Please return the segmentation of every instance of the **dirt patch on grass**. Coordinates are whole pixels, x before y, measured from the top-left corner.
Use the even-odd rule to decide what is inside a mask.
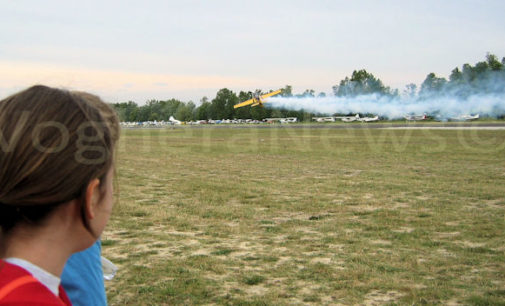
[[[452,239],[460,235],[460,232],[438,232],[434,234],[436,235],[435,236],[439,238],[447,238]]]
[[[301,227],[296,229],[296,232],[305,234],[306,237],[305,237],[301,239],[310,240],[314,240],[315,237],[318,237],[323,235],[318,231],[316,231],[312,229],[309,227]]]
[[[268,288],[266,288],[262,285],[254,285],[252,286],[246,287],[244,290],[248,295],[253,296],[261,296],[265,295],[268,291]]]
[[[392,231],[392,232],[399,233],[410,233],[414,231],[415,229],[411,227],[400,227],[400,228],[393,230]]]
[[[371,212],[376,211],[382,208],[376,205],[356,205],[358,206],[353,206],[350,208],[354,211],[361,212]]]
[[[285,222],[296,220],[301,221],[310,220],[308,219],[312,216],[310,214],[304,213],[288,213],[281,216],[280,216],[272,218],[273,222],[274,220],[276,224],[286,223]]]
[[[443,248],[441,248],[436,250],[438,254],[439,254],[444,257],[455,257],[455,254],[452,253]]]
[[[377,245],[391,245],[392,243],[391,241],[378,239],[377,240],[373,240],[369,242],[372,244]]]
[[[103,252],[104,256],[111,260],[112,261],[120,259],[126,259],[128,258],[128,254],[124,252],[124,249],[119,247],[107,247],[106,252]]]
[[[428,200],[431,199],[429,196],[416,196],[415,198],[420,201],[424,201],[423,202]]]
[[[365,296],[365,301],[364,299],[363,305],[371,306],[388,304],[392,303],[397,300],[403,296],[404,295],[399,292],[395,291],[389,291],[385,292],[378,290],[373,290]]]
[[[194,237],[199,234],[196,232],[191,232],[173,231],[165,231],[164,233],[166,234],[178,236],[185,236]]]
[[[281,256],[277,261],[274,266],[277,267],[278,267],[293,261],[293,258],[291,257],[285,256]]]
[[[328,249],[334,250],[338,252],[343,250],[345,246],[346,245],[340,244],[329,244],[327,245]]]
[[[449,306],[456,306],[465,305],[463,304],[456,299],[454,298],[455,299],[451,299],[445,302],[446,305]]]
[[[201,248],[191,253],[192,256],[207,256],[211,254],[211,250],[209,249],[207,249]]]
[[[390,205],[390,209],[394,210],[399,209],[405,209],[410,207],[411,206],[407,203],[401,202],[397,202],[399,203],[395,203],[392,205]]]
[[[450,226],[460,226],[460,222],[458,221],[449,221],[451,222],[446,222],[445,225]]]
[[[350,177],[354,177],[359,175],[364,171],[362,170],[346,169],[348,170],[341,170],[341,175],[348,178]]]
[[[315,257],[310,260],[310,263],[314,264],[318,264],[318,263],[322,264],[326,264],[327,265],[331,264],[332,260],[331,258],[325,257]]]
[[[505,207],[505,199],[501,198],[499,199],[489,200],[485,202],[485,205],[491,208],[498,209],[504,209]]]
[[[460,244],[465,247],[470,248],[476,248],[483,247],[487,244],[486,243],[480,242],[462,241],[461,240]]]

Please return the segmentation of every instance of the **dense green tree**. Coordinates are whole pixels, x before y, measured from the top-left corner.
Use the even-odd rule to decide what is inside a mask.
[[[291,97],[293,96],[292,91],[292,86],[290,85],[286,85],[283,89],[282,87],[282,92],[279,94],[283,97]]]
[[[449,82],[454,83],[461,83],[461,82],[463,79],[463,75],[461,71],[460,71],[458,67],[455,67],[451,72],[451,73],[449,77]]]
[[[176,115],[177,110],[179,109],[180,105],[184,104],[184,102],[175,99],[172,99],[168,100],[159,102],[161,103],[162,115],[162,120],[168,121],[171,115],[177,118]]]
[[[488,53],[486,56],[486,61],[482,61],[477,63],[473,66],[467,63],[463,65],[461,70],[458,68],[453,69],[449,77],[449,81],[442,87],[445,91],[443,92],[463,98],[473,94],[484,93],[503,92],[505,89],[505,73],[504,64],[499,61],[495,55]]]
[[[312,89],[306,89],[301,96],[304,97],[315,97],[315,91]]]
[[[127,104],[125,103],[117,103],[119,104],[115,104],[111,105],[115,110],[118,116],[120,121],[128,121],[127,118],[126,113],[126,108],[122,106]]]
[[[471,83],[475,79],[476,75],[473,68],[470,64],[467,63],[462,66],[462,77],[465,83]]]
[[[149,100],[146,105],[146,107],[148,115],[148,121],[155,121],[161,120],[161,104],[156,100]]]
[[[212,104],[211,111],[213,118],[220,119],[229,119],[233,118],[234,114],[234,105],[238,103],[238,97],[230,89],[224,88],[218,91],[215,98],[212,100]]]
[[[404,92],[403,92],[406,97],[413,98],[416,96],[417,92],[417,85],[412,83],[405,85],[405,87]]]
[[[284,115],[281,109],[272,109],[271,112],[271,117],[274,118],[280,118],[284,117]]]
[[[246,107],[242,107],[235,109],[235,117],[238,119],[251,119],[251,107],[247,106]],[[238,96],[238,100],[239,102],[243,102],[252,98],[252,94],[253,93],[249,92],[240,91],[239,95]]]
[[[196,110],[196,119],[199,120],[207,120],[212,119],[210,115],[211,102],[203,102]]]
[[[176,112],[174,117],[178,120],[183,121],[191,121],[192,119],[193,112],[192,111],[194,107],[193,108],[189,105],[187,104],[181,103],[178,108]]]
[[[111,105],[116,111],[119,117],[120,121],[128,121],[133,122],[137,120],[138,105],[132,101],[128,101],[128,102],[119,103],[111,104]]]
[[[492,54],[488,53],[486,56],[487,63],[491,70],[494,71],[500,71],[504,69],[504,64],[501,62],[499,62],[496,56]]]
[[[490,70],[489,67],[488,63],[484,61],[480,61],[482,62],[479,62],[475,65],[474,70],[476,74],[481,76],[486,72],[489,70]]]
[[[267,110],[265,107],[258,106],[254,106],[256,107],[251,107],[251,115],[252,119],[257,120],[262,120],[268,117]]]
[[[447,82],[446,78],[438,77],[434,74],[436,73],[429,73],[426,78],[421,85],[420,94],[422,96],[427,96],[435,94],[440,94],[444,88],[444,87]]]
[[[372,74],[367,72],[365,69],[353,71],[351,78],[347,77],[343,80],[340,81],[339,85],[333,86],[333,91],[336,96],[353,96],[370,94],[374,94],[391,95],[392,93],[389,87],[384,86],[381,80],[377,78]]]
[[[186,106],[191,113],[190,121],[196,120],[196,113],[197,109],[195,103],[191,101],[190,101],[186,103]]]

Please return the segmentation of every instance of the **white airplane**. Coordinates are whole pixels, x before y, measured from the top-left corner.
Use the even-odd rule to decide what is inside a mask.
[[[367,117],[359,118],[356,120],[363,122],[370,122],[379,121],[379,117],[377,116],[373,117]]]
[[[451,120],[460,121],[470,121],[479,119],[480,115],[478,114],[474,115],[461,115],[456,117],[450,118]]]
[[[317,122],[335,122],[335,117],[313,117],[312,119],[316,121]]]
[[[169,121],[174,124],[177,125],[183,124],[182,123],[182,122],[176,119],[172,116],[170,116]]]
[[[280,119],[280,123],[293,123],[297,122],[297,118],[295,117],[287,117],[289,118],[284,118]]]
[[[272,123],[276,122],[283,123],[293,123],[297,122],[297,118],[295,117],[289,117],[287,118],[266,118],[262,120],[265,122]]]
[[[404,118],[409,121],[415,121],[426,120],[427,118],[428,117],[424,114],[425,115],[405,115]]]
[[[350,116],[340,117],[336,117],[341,119],[341,121],[346,122],[351,122],[359,120],[359,114],[354,115],[356,116]]]

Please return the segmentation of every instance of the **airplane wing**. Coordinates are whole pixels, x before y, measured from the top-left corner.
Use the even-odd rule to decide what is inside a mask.
[[[234,105],[234,108],[237,108],[249,105],[254,103],[255,101],[254,99],[251,99],[247,100],[238,104]]]
[[[234,108],[237,108],[249,105],[256,106],[261,104],[263,99],[276,95],[282,92],[282,90],[278,90],[276,91],[262,95],[259,100],[254,98],[240,103],[235,105],[234,104]]]
[[[281,93],[282,90],[279,90],[269,93],[266,94],[261,96],[261,99],[263,99],[267,98],[271,96],[277,95],[277,94]]]

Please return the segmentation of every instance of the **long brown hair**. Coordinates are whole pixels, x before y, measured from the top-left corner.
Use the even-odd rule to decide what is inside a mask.
[[[113,110],[97,96],[83,92],[76,92],[36,85],[0,101],[0,225],[4,234],[21,222],[38,224],[56,207],[71,200],[84,198],[87,185],[93,178],[99,178],[103,183],[106,174],[113,164],[116,143],[119,137],[119,126],[117,116]],[[84,213],[84,201],[81,201],[81,213],[84,225],[90,230],[88,221]]]

